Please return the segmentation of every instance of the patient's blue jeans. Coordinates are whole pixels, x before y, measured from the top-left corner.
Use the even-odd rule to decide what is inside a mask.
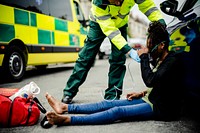
[[[88,114],[86,115],[71,116],[71,123],[72,125],[83,124],[92,124],[90,125],[99,124],[105,124],[112,123],[118,120],[131,121],[142,120],[151,119],[153,116],[153,111],[150,105],[142,100],[143,99],[136,99],[129,101],[125,99],[123,100],[109,100],[111,101],[106,100],[101,102],[96,103],[80,104],[69,104],[68,109],[68,113],[81,114]]]

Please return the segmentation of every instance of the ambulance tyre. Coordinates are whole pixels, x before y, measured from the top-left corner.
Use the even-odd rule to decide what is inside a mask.
[[[7,52],[6,56],[5,54],[5,59],[3,65],[4,72],[9,81],[20,81],[22,80],[26,69],[25,58],[23,54],[23,51],[19,48],[16,46],[11,46]]]

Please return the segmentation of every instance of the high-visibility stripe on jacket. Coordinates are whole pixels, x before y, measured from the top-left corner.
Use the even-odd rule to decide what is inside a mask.
[[[163,19],[163,17],[161,13],[157,7],[156,6],[153,0],[135,0],[135,1],[138,5],[140,11],[146,15],[150,21],[157,21],[161,19]]]
[[[140,10],[147,16],[150,21],[156,21],[163,18],[160,12],[156,7],[153,1],[154,0],[124,0],[121,6],[111,5],[108,0],[93,0],[92,3],[91,13],[90,16],[90,20],[97,22],[100,26],[103,32],[112,42],[120,51],[126,44],[127,46],[127,42],[125,39],[121,34],[118,28],[119,28],[127,24],[130,10],[134,5],[136,2],[138,5]]]

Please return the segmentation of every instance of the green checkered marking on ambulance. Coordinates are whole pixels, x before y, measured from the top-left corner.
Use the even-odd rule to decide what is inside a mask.
[[[58,19],[55,19],[55,30],[58,30],[68,32],[68,25],[67,21],[62,20]]]
[[[51,32],[51,37],[52,41],[51,39],[52,44],[55,44],[55,40],[54,37],[55,39],[54,32]]]
[[[71,34],[69,36],[70,42],[70,46],[80,46],[80,40],[79,36],[78,36]]]
[[[29,13],[28,12],[16,9],[14,9],[15,25],[16,24],[30,25],[29,24]]]
[[[51,44],[51,32],[49,31],[42,30],[38,30],[38,40],[39,44]]]
[[[12,25],[0,24],[0,41],[4,42],[8,42],[15,37],[14,26]]]
[[[31,21],[31,26],[35,26],[36,27],[37,26],[37,22],[36,15],[35,13],[30,13]]]

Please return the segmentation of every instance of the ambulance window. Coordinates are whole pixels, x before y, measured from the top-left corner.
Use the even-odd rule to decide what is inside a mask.
[[[41,0],[0,0],[0,3],[6,5],[22,9],[31,11],[39,13],[46,14],[48,15],[49,13],[48,8],[47,1]]]
[[[73,18],[71,8],[70,0],[52,0],[48,1],[49,3],[50,15],[53,16],[63,19],[64,19],[68,20],[73,21]]]
[[[29,0],[29,6],[26,8],[30,11],[31,11],[44,14],[49,15],[49,12],[48,5],[47,1],[43,0]],[[20,1],[22,0],[17,0]]]
[[[79,21],[83,21],[84,20],[84,16],[82,11],[78,3],[74,1],[74,4],[76,12],[77,18]]]

